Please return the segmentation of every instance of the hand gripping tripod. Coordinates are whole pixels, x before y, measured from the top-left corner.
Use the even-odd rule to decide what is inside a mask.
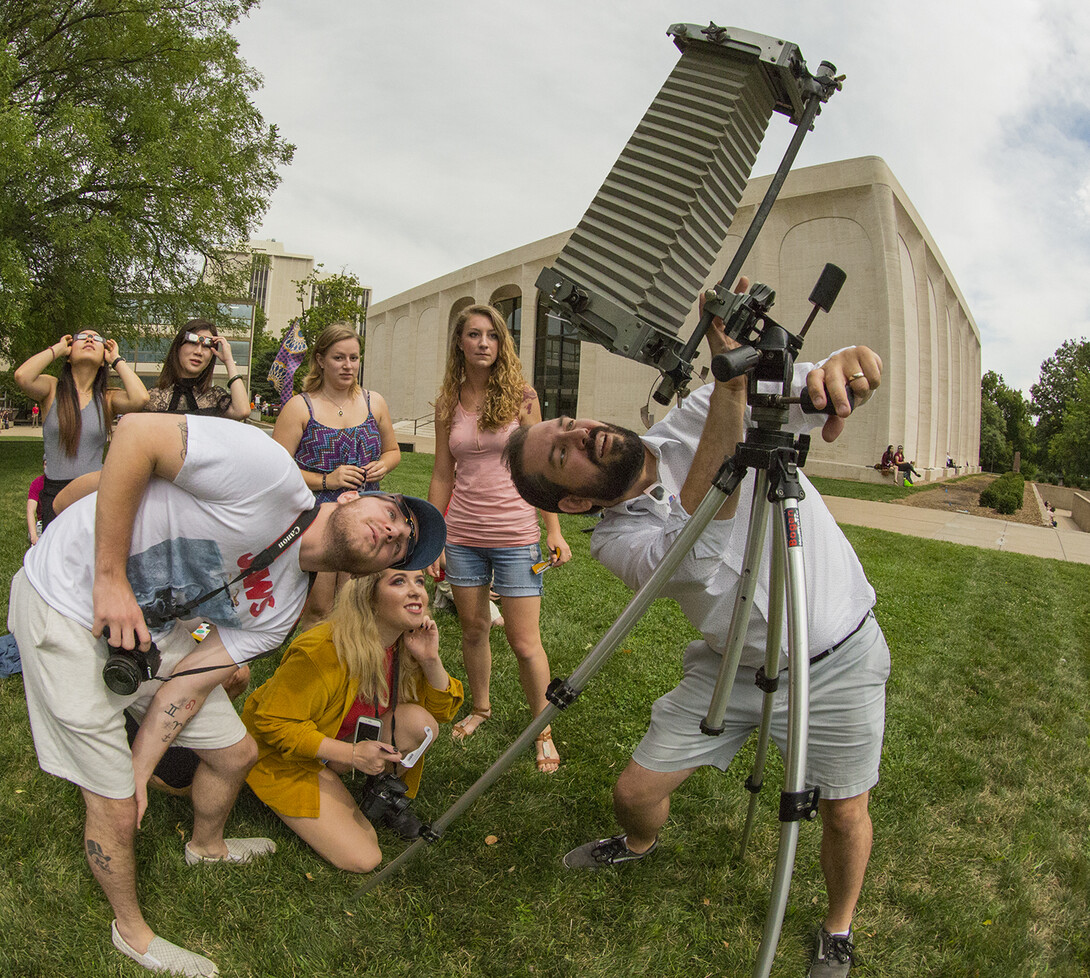
[[[713,360],[713,370],[720,381],[747,374],[747,398],[755,425],[724,463],[705,496],[669,550],[608,631],[568,679],[554,679],[548,690],[549,704],[480,778],[405,850],[351,895],[353,900],[373,890],[399,871],[425,844],[437,841],[449,824],[472,805],[527,750],[534,738],[577,698],[670,581],[681,562],[751,467],[755,482],[742,575],[719,677],[702,731],[713,735],[720,732],[742,649],[764,546],[769,502],[777,504],[777,530],[772,553],[767,660],[762,687],[766,690],[756,763],[746,786],[752,792],[743,843],[747,843],[769,739],[772,697],[777,682],[783,611],[786,597],[790,673],[788,750],[780,813],[782,825],[773,891],[754,975],[767,977],[778,941],[795,854],[799,820],[816,814],[817,790],[803,789],[808,723],[807,611],[798,502],[804,496],[796,472],[805,460],[810,438],[783,431],[791,404],[800,403],[804,411],[815,412],[805,391],[800,399],[788,396],[795,358],[819,307],[828,312],[844,280],[844,273],[829,264],[810,297],[816,308],[797,337],[766,317],[775,294],[759,284],[746,296],[729,295],[721,285],[705,305],[705,317],[723,316],[727,334],[746,344]],[[781,394],[759,393],[758,381],[781,381]]]

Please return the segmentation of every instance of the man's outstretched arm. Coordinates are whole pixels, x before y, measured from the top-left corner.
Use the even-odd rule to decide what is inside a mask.
[[[138,645],[145,650],[150,646],[151,637],[128,580],[126,572],[136,514],[152,475],[173,481],[180,471],[185,460],[188,442],[188,427],[184,416],[160,414],[126,416],[119,424],[102,470],[96,507],[95,532],[95,565],[93,634],[98,638],[109,628],[109,645],[132,649]]]

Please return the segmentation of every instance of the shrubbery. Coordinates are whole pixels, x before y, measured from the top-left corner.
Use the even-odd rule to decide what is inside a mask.
[[[1001,476],[993,482],[980,494],[979,501],[981,505],[993,508],[1000,514],[1012,514],[1023,506],[1025,478],[1021,473],[1008,472]]]

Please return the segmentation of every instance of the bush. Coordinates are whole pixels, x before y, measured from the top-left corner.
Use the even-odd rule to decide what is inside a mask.
[[[1021,473],[1008,472],[1001,476],[993,482],[980,494],[979,501],[981,505],[993,508],[1000,514],[1012,514],[1021,508],[1023,503],[1025,479]]]

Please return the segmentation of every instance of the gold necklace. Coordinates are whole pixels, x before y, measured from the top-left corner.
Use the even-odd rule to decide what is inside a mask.
[[[343,405],[353,398],[352,397],[351,393],[339,404],[335,401],[323,390],[319,393],[331,403],[338,408],[338,417],[343,417]]]

